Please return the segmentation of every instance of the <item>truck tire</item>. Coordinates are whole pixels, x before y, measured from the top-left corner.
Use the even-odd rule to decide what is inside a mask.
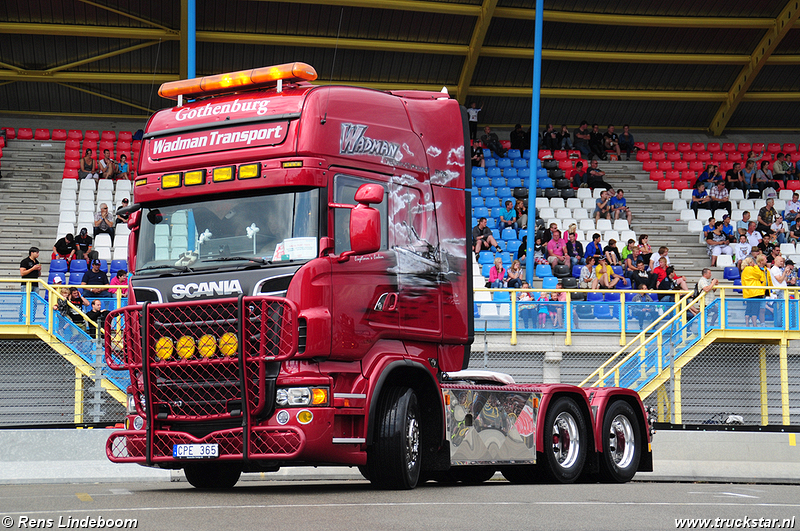
[[[457,467],[453,467],[447,472],[454,481],[458,481],[465,484],[476,485],[483,483],[489,480],[494,476],[496,469],[492,467],[482,466],[461,466]]]
[[[641,428],[634,411],[628,403],[620,400],[612,403],[609,407],[604,417],[602,432],[604,437],[603,444],[603,454],[601,458],[601,477],[604,481],[622,483],[630,481],[636,473],[641,456]]]
[[[187,464],[184,468],[184,472],[188,482],[197,489],[231,489],[238,481],[241,474],[241,469],[238,465],[231,463],[205,463],[201,464]]]
[[[582,412],[574,400],[568,397],[560,397],[548,406],[543,433],[543,473],[550,479],[559,483],[572,483],[576,481],[582,472],[588,449],[587,425]]]
[[[414,391],[407,387],[390,387],[380,395],[376,418],[377,423],[374,442],[368,450],[367,463],[369,479],[374,486],[384,489],[406,490],[415,488],[419,480],[421,467],[419,409],[418,400]]]

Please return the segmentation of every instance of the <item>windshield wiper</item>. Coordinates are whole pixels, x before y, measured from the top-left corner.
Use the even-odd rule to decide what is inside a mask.
[[[272,264],[272,261],[267,260],[262,258],[257,258],[237,256],[230,257],[229,255],[224,257],[220,257],[212,258],[201,260],[201,262],[225,261],[242,260],[254,262],[266,265]]]
[[[182,272],[194,272],[190,267],[184,266],[168,265],[156,265],[150,266],[143,268],[137,270],[137,273],[150,270],[163,269],[165,268],[172,269]]]

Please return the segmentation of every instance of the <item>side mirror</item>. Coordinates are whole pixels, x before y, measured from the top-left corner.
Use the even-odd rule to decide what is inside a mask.
[[[356,255],[362,255],[375,252],[380,249],[381,239],[380,214],[378,210],[362,204],[360,204],[351,210],[350,221],[350,238],[352,253]]]

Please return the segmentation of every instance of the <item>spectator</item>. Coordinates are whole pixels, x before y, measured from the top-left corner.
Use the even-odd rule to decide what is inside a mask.
[[[782,256],[778,256],[774,258],[773,265],[770,269],[770,275],[771,285],[775,287],[787,287],[787,280],[790,271],[793,266],[787,266],[785,258]],[[783,292],[777,292],[778,296],[783,300]]]
[[[631,302],[633,302],[633,308],[631,312],[632,316],[638,321],[640,329],[644,329],[644,322],[646,319],[649,323],[658,316],[655,307],[643,303],[656,303],[652,295],[646,292],[650,289],[646,283],[638,284],[639,290],[634,295]]]
[[[638,247],[641,253],[642,258],[644,259],[647,264],[649,264],[652,256],[652,249],[648,242],[650,237],[646,234],[641,234],[638,239]]]
[[[618,160],[621,160],[621,151],[620,146],[619,139],[618,135],[614,131],[615,129],[613,125],[608,125],[607,132],[603,134],[603,142],[604,152],[607,150],[611,150],[616,152]]]
[[[569,238],[566,244],[566,248],[567,254],[570,258],[571,264],[572,266],[584,264],[585,263],[584,254],[584,250],[581,242],[577,240],[577,233],[571,232],[568,237]]]
[[[83,317],[80,312],[84,306],[88,306],[88,302],[81,294],[78,288],[73,287],[61,289],[61,293],[64,298],[59,298],[56,304],[56,310],[65,317],[69,318],[74,323],[80,325],[83,321]]]
[[[630,132],[630,128],[628,124],[623,124],[623,131],[619,138],[619,148],[626,151],[626,160],[630,160],[631,154],[635,149],[635,144],[633,135]]]
[[[467,110],[468,117],[468,121],[470,133],[470,138],[473,142],[477,140],[477,135],[478,115],[482,109],[478,107],[477,102],[472,102],[470,106]]]
[[[547,259],[552,268],[556,266],[570,263],[570,259],[566,251],[566,247],[565,243],[561,237],[560,231],[556,229],[553,234],[553,238],[547,243]]]
[[[590,149],[589,147],[590,133],[587,128],[588,123],[585,120],[580,123],[579,129],[575,133],[574,147],[581,152],[582,158],[587,160],[590,159]]]
[[[95,214],[94,229],[93,235],[95,239],[99,233],[105,233],[109,234],[113,244],[115,230],[114,229],[115,224],[113,222],[106,203],[100,203],[100,211]]]
[[[762,192],[768,187],[774,187],[778,186],[774,183],[773,172],[768,168],[769,162],[768,160],[762,160],[760,164],[760,169],[756,173],[755,180],[757,188]]]
[[[627,273],[627,277],[631,280],[631,284],[637,286],[646,285],[648,289],[655,289],[657,279],[657,275],[653,273],[648,273],[646,270],[647,265],[645,261],[638,252],[638,248],[636,251],[636,258],[634,259],[632,255],[626,260],[632,262],[632,266]]]
[[[546,292],[539,292],[535,300],[540,303],[538,306],[538,328],[545,328],[549,311],[547,302],[551,300],[550,294]]]
[[[665,272],[665,277],[658,285],[658,290],[668,291],[681,289],[679,290],[689,291],[684,277],[678,276],[675,272],[673,266],[667,266]],[[660,296],[660,300],[665,302],[669,301],[672,302],[673,300],[672,296],[668,295]]]
[[[488,229],[487,224],[487,218],[482,217],[478,219],[478,224],[473,228],[472,235],[472,240],[476,256],[476,260],[481,251],[495,248],[498,253],[502,251],[493,236],[491,229]]]
[[[770,228],[776,236],[778,244],[782,244],[787,242],[787,237],[789,233],[788,225],[787,224],[780,215],[777,215],[773,223]]]
[[[506,271],[502,264],[502,258],[498,256],[494,261],[494,266],[490,269],[489,282],[491,288],[505,288],[505,283]]]
[[[762,240],[762,236],[760,232],[756,230],[756,224],[753,220],[748,223],[748,229],[745,234],[751,247],[756,246],[760,244]]]
[[[715,180],[717,173],[717,166],[712,163],[708,163],[704,171],[700,173],[695,183],[694,188],[698,188],[701,183],[702,183],[708,188]]]
[[[120,223],[127,224],[129,219],[130,215],[129,213],[120,213],[120,210],[127,208],[129,204],[129,200],[127,198],[123,198],[122,202],[117,208],[115,219],[115,225]]]
[[[542,239],[539,235],[535,238],[534,253],[534,264],[538,265],[541,264],[548,264],[545,254],[546,254],[546,245],[542,243]]]
[[[615,239],[610,239],[607,246],[603,249],[603,255],[609,265],[615,266],[621,264],[621,259],[619,251],[617,247],[617,243]]]
[[[517,223],[516,212],[510,199],[505,202],[505,211],[501,213],[499,220],[501,229],[510,228],[517,229],[516,221]]]
[[[563,328],[563,309],[564,305],[560,304],[550,304],[552,305],[547,305],[550,319],[553,323],[554,328]],[[565,291],[558,291],[550,294],[550,299],[555,302],[561,302],[566,303],[567,295]],[[563,290],[563,285],[561,279],[558,279],[557,284],[555,289],[559,290]]]
[[[484,129],[484,135],[482,135],[481,140],[484,146],[485,146],[493,152],[499,157],[505,156],[507,150],[503,148],[498,137],[496,133],[493,133],[490,127],[486,126]]]
[[[608,159],[604,147],[604,143],[603,134],[599,132],[599,124],[594,123],[589,134],[589,148],[595,157],[592,159],[598,158],[604,160]]]
[[[34,246],[29,248],[29,255],[20,262],[20,274],[23,279],[38,279],[41,274],[41,265],[38,260],[40,249]],[[38,294],[39,292],[39,288],[38,283],[31,282],[31,292]],[[26,292],[26,283],[22,283],[21,287],[21,291]]]
[[[697,188],[692,191],[692,195],[690,207],[695,213],[695,216],[697,216],[698,209],[704,208],[708,208],[710,205],[711,199],[705,189],[705,183],[699,183]]]
[[[710,205],[710,210],[722,209],[726,210],[729,215],[731,212],[731,204],[728,190],[723,182],[719,182],[709,193],[709,197],[711,198]]]
[[[623,261],[632,253],[634,249],[637,249],[636,243],[634,239],[628,239],[626,246],[623,249],[621,253],[621,257]]]
[[[126,286],[122,287],[109,288],[109,292],[115,295],[118,289],[123,297],[127,296],[128,289],[127,272],[125,269],[122,269],[117,271],[116,275],[111,280],[108,285],[115,286]],[[519,262],[515,260],[515,263],[519,263]]]
[[[588,182],[588,186],[593,190],[596,188],[604,188],[609,191],[612,187],[607,183],[603,179],[606,173],[599,169],[597,159],[593,159],[590,163]]]
[[[750,221],[750,217],[751,215],[749,211],[744,211],[742,215],[742,219],[737,223],[736,228],[739,235],[743,235],[747,233]]]
[[[573,188],[577,189],[580,188],[585,188],[589,187],[588,182],[589,177],[587,172],[584,171],[584,165],[582,161],[577,161],[576,166],[571,175],[572,183]]]
[[[91,262],[91,269],[86,273],[85,273],[81,283],[82,285],[97,286],[105,286],[109,285],[109,280],[105,272],[100,270],[101,262],[97,258]],[[106,297],[110,296],[107,288],[103,287],[93,287],[91,288],[84,288],[84,291],[90,293],[96,297]]]
[[[51,257],[51,260],[58,259],[65,259],[69,265],[69,262],[76,256],[76,247],[73,234],[69,233],[62,238],[58,239],[54,245]]]
[[[726,172],[725,181],[725,185],[729,190],[736,188],[746,191],[747,189],[741,169],[741,163],[736,162],[731,169]]]
[[[527,135],[520,124],[518,122],[513,129],[510,134],[510,141],[511,149],[517,149],[522,151],[530,148],[530,143],[527,139]]]
[[[130,173],[129,166],[127,160],[127,155],[123,153],[120,156],[120,161],[117,169],[118,169],[116,176],[117,179],[121,179],[130,180]]]
[[[619,219],[620,215],[627,220],[630,227],[632,220],[631,210],[627,206],[623,189],[618,189],[615,196],[612,197],[610,201],[611,211],[614,220]]]
[[[784,184],[784,188],[788,180],[787,173],[788,166],[785,161],[785,153],[779,153],[776,155],[776,159],[773,165],[773,173],[775,181],[782,181]]]
[[[92,156],[92,149],[86,149],[83,157],[81,158],[79,174],[79,179],[90,178],[97,180],[99,179],[99,175],[97,171],[97,166],[95,161]]]
[[[517,199],[516,201],[515,208],[517,221],[516,224],[519,229],[527,229],[527,218],[528,220],[527,210],[522,199]]]
[[[708,218],[708,223],[707,225],[703,227],[704,239],[707,239],[710,233],[715,229],[716,224],[716,220],[713,216]]]
[[[766,200],[766,205],[759,210],[758,217],[758,226],[755,228],[763,234],[768,234],[772,232],[771,226],[774,222],[778,212],[774,209],[774,199],[771,198]]]
[[[736,266],[741,270],[742,266],[741,264],[744,259],[749,256],[752,250],[752,247],[748,241],[746,235],[739,235],[739,242],[735,246]]]
[[[527,234],[521,238],[521,244],[517,252],[517,257],[523,266],[526,262],[527,246]]]
[[[525,328],[533,328],[533,317],[536,311],[536,304],[530,304],[534,301],[530,291],[521,291],[518,295],[518,299],[520,303],[518,306],[518,312]],[[527,282],[523,282],[521,289],[524,290],[529,290],[530,286]]]
[[[723,216],[722,225],[722,230],[729,242],[730,243],[735,243],[737,240],[734,234],[734,229],[731,223],[731,216],[727,214]]]
[[[611,208],[610,197],[609,192],[605,190],[601,192],[600,197],[596,201],[596,206],[594,212],[595,223],[602,217],[605,219],[611,219]]]
[[[746,299],[745,316],[745,325],[755,327],[765,323],[765,307],[763,303],[766,292],[765,288],[768,284],[767,276],[765,271],[767,261],[765,255],[759,255],[755,261],[751,256],[744,260],[744,267],[741,274],[742,287],[751,287],[748,289],[743,289],[743,298]]]
[[[507,287],[515,289],[520,288],[522,284],[522,277],[523,271],[519,260],[514,260],[511,265],[507,273]]]
[[[592,236],[592,241],[588,244],[587,244],[584,257],[587,264],[590,256],[601,256],[603,253],[603,249],[601,241],[601,235],[598,233],[594,233]]]
[[[770,260],[774,248],[779,248],[779,244],[777,243],[777,239],[776,234],[772,233],[770,234],[765,234],[758,246],[759,250]]]
[[[785,259],[785,265],[788,270],[787,278],[786,281],[788,286],[793,287],[797,286],[797,273],[794,267],[794,262],[789,259]]]
[[[556,232],[560,232],[558,229],[558,224],[554,222],[549,224],[549,229],[544,231],[542,235],[542,243],[547,244],[550,240],[554,238]]]
[[[719,312],[718,306],[710,306],[714,299],[714,292],[717,288],[718,283],[718,279],[712,277],[710,268],[703,268],[701,275],[702,275],[697,284],[696,293],[705,292],[705,307],[708,309],[707,314],[708,326],[714,326]]]
[[[581,289],[590,289],[594,290],[598,289],[598,281],[595,268],[595,257],[592,255],[587,255],[585,265],[581,270],[579,281],[579,285]]]
[[[77,259],[89,259],[92,247],[93,238],[88,235],[88,230],[85,228],[81,228],[78,236],[75,237],[76,255]]]
[[[790,226],[790,230],[788,236],[789,243],[797,243],[798,240],[800,240],[800,223],[798,225],[797,220]]]
[[[91,304],[91,310],[85,314],[87,318],[97,324],[96,328],[87,322],[86,324],[87,330],[91,336],[97,338],[98,331],[104,330],[105,320],[110,312],[106,309],[102,309],[102,304],[100,300],[94,299]]]
[[[745,185],[748,190],[757,190],[758,188],[755,182],[755,176],[757,171],[754,160],[747,160],[744,167],[741,172]]]
[[[561,130],[557,135],[557,139],[558,145],[561,150],[568,150],[572,149],[571,135],[566,125],[562,125]]]
[[[717,261],[717,257],[723,254],[731,256],[733,255],[733,249],[729,244],[728,240],[722,230],[723,222],[716,222],[714,230],[708,235],[706,240],[707,246],[707,252],[711,259],[711,265],[715,266]]]
[[[800,196],[797,192],[793,193],[791,201],[787,202],[786,208],[784,212],[784,219],[788,222],[794,222],[797,216],[800,211]]]
[[[114,161],[110,159],[110,153],[108,149],[103,150],[103,159],[98,161],[98,168],[102,178],[109,179],[113,179],[116,174],[116,165]]]
[[[485,168],[485,162],[483,154],[483,150],[477,143],[471,147],[471,163],[473,167],[478,167]]]
[[[599,286],[605,289],[612,289],[624,278],[614,272],[611,266],[607,262],[604,256],[601,256],[598,264],[595,269],[597,279]]]
[[[541,149],[551,150],[551,153],[560,148],[559,143],[557,137],[558,134],[555,130],[552,124],[547,124],[545,129],[541,135]]]

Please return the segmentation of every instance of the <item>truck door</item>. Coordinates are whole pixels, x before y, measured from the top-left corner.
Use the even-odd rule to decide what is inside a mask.
[[[440,252],[435,209],[430,187],[424,183],[409,185],[392,183],[390,198],[390,220],[392,225],[389,232],[390,246],[395,252],[397,258],[398,306],[400,314],[400,327],[405,339],[433,340],[438,342],[441,338],[442,326],[440,279],[441,269]]]

